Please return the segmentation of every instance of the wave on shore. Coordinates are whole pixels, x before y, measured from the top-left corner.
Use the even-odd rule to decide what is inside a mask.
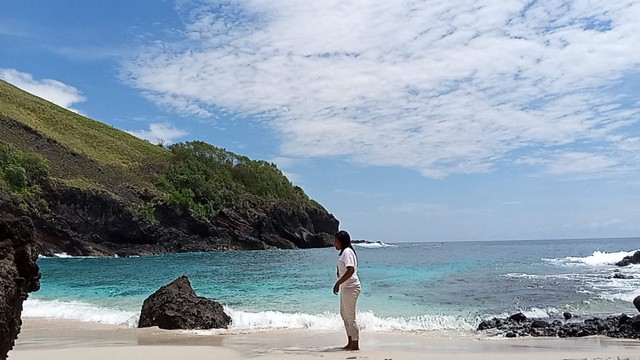
[[[29,299],[23,303],[23,308],[22,317],[32,317],[56,319],[76,320],[86,322],[94,322],[131,327],[136,327],[138,321],[139,313],[137,312],[120,310],[101,307],[82,302],[53,300],[49,301],[34,299]]]
[[[225,310],[233,320],[231,330],[238,330],[298,329],[331,330],[340,330],[344,326],[339,314],[327,313],[316,315],[297,313],[291,314],[274,311],[258,312],[254,313],[236,310],[226,307]],[[358,313],[358,321],[362,330],[389,332],[404,332],[438,330],[474,330],[476,325],[476,320],[470,321],[461,317],[446,315],[424,315],[408,317],[378,317],[373,312],[367,311]]]
[[[226,306],[225,311],[232,319],[231,331],[259,331],[279,329],[341,330],[343,326],[343,322],[338,314],[330,313],[317,314],[293,313],[286,313],[275,311],[253,312],[240,311]],[[33,299],[28,299],[24,304],[23,317],[32,317],[56,319],[62,319],[109,324],[127,327],[137,327],[139,312],[110,309],[82,302],[48,301]],[[410,332],[436,330],[450,330],[469,331],[473,330],[480,319],[467,319],[451,315],[424,315],[408,317],[378,317],[372,312],[367,311],[358,313],[358,319],[361,329],[376,332]]]
[[[542,259],[545,261],[551,263],[568,266],[584,265],[593,266],[601,266],[612,265],[621,260],[626,256],[632,256],[637,250],[631,251],[624,251],[608,253],[607,252],[595,251],[591,255],[583,257],[566,257],[558,259]]]
[[[363,248],[376,249],[382,248],[399,247],[396,245],[389,244],[379,241],[377,242],[357,243],[352,243],[353,246],[355,246]]]

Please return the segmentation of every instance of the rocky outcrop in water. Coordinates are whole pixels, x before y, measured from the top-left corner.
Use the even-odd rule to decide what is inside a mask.
[[[640,264],[640,251],[636,251],[633,255],[629,256],[625,256],[622,260],[616,263],[616,265],[621,267],[628,266],[632,264]]]
[[[640,338],[640,315],[633,317],[626,315],[610,316],[606,318],[589,318],[582,321],[566,321],[556,320],[550,321],[539,319],[532,319],[528,318],[522,314],[515,314],[508,318],[495,318],[481,322],[476,330],[490,332],[496,335],[503,335],[510,338],[515,337],[528,336],[541,337],[580,337],[598,335],[602,335],[617,338],[631,338],[636,339]],[[567,319],[571,319],[571,316],[563,315]]]
[[[182,276],[167,285],[162,287],[144,301],[138,327],[146,327],[157,326],[162,329],[198,329],[227,328],[232,320],[224,311],[222,305],[215,301],[203,297],[197,296],[186,276]]]
[[[37,291],[40,286],[40,272],[36,263],[37,255],[35,248],[36,239],[33,224],[28,218],[15,219],[5,214],[0,214],[0,359],[6,359],[9,351],[13,348],[14,342],[20,331],[22,306],[27,297],[29,292]]]

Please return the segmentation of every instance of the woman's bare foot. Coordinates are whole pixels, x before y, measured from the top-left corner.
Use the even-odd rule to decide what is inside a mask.
[[[348,348],[349,351],[356,351],[360,350],[359,346],[359,343],[356,339],[356,341],[351,341],[351,342]]]
[[[351,336],[348,336],[348,341],[346,346],[342,347],[343,350],[350,350],[352,344],[352,340]]]

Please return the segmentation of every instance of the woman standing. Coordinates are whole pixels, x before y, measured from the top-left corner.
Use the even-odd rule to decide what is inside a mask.
[[[333,288],[334,295],[340,293],[340,313],[343,320],[348,338],[348,344],[342,349],[349,350],[359,350],[359,330],[356,318],[356,302],[361,291],[361,287],[359,279],[357,275],[357,258],[351,243],[350,235],[345,231],[340,231],[334,235],[334,243],[336,250],[340,251],[337,263],[337,273],[338,279]]]

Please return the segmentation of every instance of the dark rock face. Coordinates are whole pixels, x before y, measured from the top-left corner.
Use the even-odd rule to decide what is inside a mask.
[[[526,321],[527,319],[527,317],[522,313],[518,313],[510,316],[509,319],[510,321],[519,322]]]
[[[621,261],[617,262],[616,265],[621,267],[628,266],[632,264],[640,264],[640,251],[637,251],[637,252],[630,256],[628,256],[624,257]]]
[[[144,301],[138,327],[146,327],[157,326],[162,329],[198,329],[227,328],[231,321],[230,317],[224,312],[221,304],[206,298],[197,296],[186,276],[182,276],[171,283],[162,287]]]
[[[624,314],[617,316],[610,316],[606,318],[599,318],[595,317],[586,319],[582,322],[564,322],[559,320],[549,321],[534,319],[516,320],[511,317],[504,319],[495,318],[483,321],[479,325],[477,329],[479,331],[493,330],[497,334],[503,334],[507,337],[534,336],[557,337],[580,337],[598,335],[602,335],[617,338],[640,338],[640,315],[632,318]],[[518,315],[515,319],[522,319]]]
[[[179,206],[158,205],[154,211],[155,220],[138,217],[132,210],[133,205],[130,201],[115,197],[103,191],[44,185],[43,196],[47,203],[50,211],[37,214],[28,214],[21,211],[19,205],[6,198],[0,198],[0,207],[7,209],[15,216],[30,215],[38,234],[38,252],[46,256],[63,252],[75,256],[121,256],[203,251],[242,250],[259,250],[273,248],[292,249],[326,247],[332,246],[332,235],[338,231],[338,220],[324,210],[283,204],[274,204],[247,210],[225,209],[214,218],[205,220],[194,217],[187,209]]]
[[[29,292],[37,291],[40,286],[40,273],[36,261],[37,257],[36,244],[36,236],[32,222],[27,218],[16,219],[0,213],[0,359],[6,359],[8,352],[12,349],[21,327],[21,315],[23,302],[27,297]]]

